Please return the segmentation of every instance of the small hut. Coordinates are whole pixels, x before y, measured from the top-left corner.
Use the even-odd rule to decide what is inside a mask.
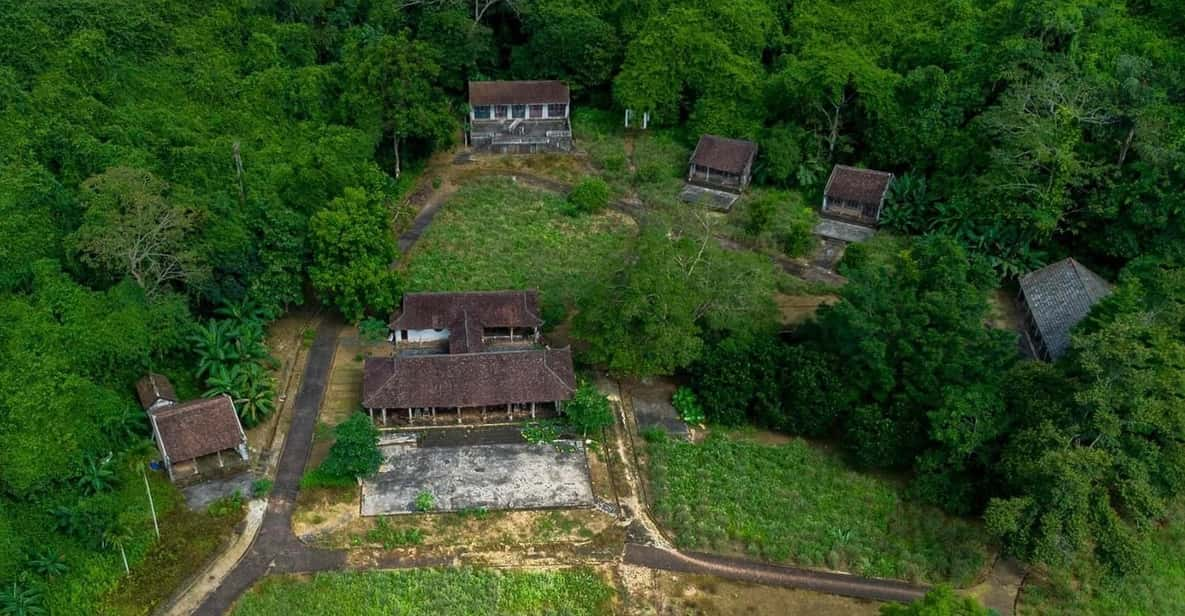
[[[163,375],[155,373],[150,373],[140,379],[136,384],[137,395],[143,409],[148,412],[164,406],[172,405],[178,402],[174,388],[168,378]]]
[[[757,145],[750,141],[733,139],[712,135],[702,135],[689,161],[687,182],[711,188],[740,193],[750,184],[753,163],[758,150]]]
[[[178,402],[173,386],[164,375],[150,373],[138,381],[136,386],[138,397],[149,418],[154,439],[171,480],[187,479],[200,474],[200,462],[218,469],[227,467],[223,453],[230,452],[244,462],[248,460],[247,440],[232,399],[224,394],[217,397]]]
[[[1070,349],[1072,329],[1087,316],[1094,305],[1111,293],[1112,287],[1110,283],[1071,257],[1026,274],[1020,280],[1018,302],[1024,314],[1025,336],[1033,355],[1039,359],[1053,361],[1063,356]]]
[[[822,209],[822,215],[868,226],[877,226],[885,199],[894,177],[891,173],[840,165],[836,165],[825,187]]]

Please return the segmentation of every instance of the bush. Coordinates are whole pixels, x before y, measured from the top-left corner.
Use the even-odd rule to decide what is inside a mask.
[[[423,542],[424,534],[419,528],[411,528],[401,529],[392,527],[386,518],[379,517],[375,527],[366,532],[366,538],[368,542],[381,544],[385,549],[414,545],[419,545]]]
[[[574,429],[586,437],[589,432],[595,432],[612,425],[614,420],[611,404],[607,397],[601,394],[594,385],[586,381],[582,381],[572,399],[564,405],[563,412]]]
[[[377,446],[378,431],[368,416],[362,413],[357,413],[335,428],[336,439],[330,450],[329,455],[317,470],[328,478],[341,479],[354,479],[370,475],[377,471],[382,461],[382,457]]]
[[[269,494],[273,486],[272,480],[264,478],[262,479],[255,480],[252,485],[252,493],[253,497],[258,498]]]
[[[389,332],[388,325],[385,321],[374,318],[365,318],[360,322],[358,327],[360,336],[363,342],[372,343],[377,343],[383,341],[387,336]]]
[[[414,503],[414,507],[417,511],[424,512],[428,512],[433,511],[436,507],[436,503],[434,495],[430,492],[426,491],[421,491],[416,497]]]
[[[609,186],[605,181],[597,177],[591,177],[585,179],[575,186],[567,196],[568,212],[572,214],[589,214],[601,211],[608,205],[611,195]]]
[[[525,426],[521,430],[521,434],[526,441],[531,444],[551,444],[559,437],[559,433],[554,423],[549,422],[533,422]]]
[[[705,420],[705,415],[702,407],[699,403],[698,398],[692,390],[686,387],[679,387],[672,398],[672,403],[684,421],[690,424],[702,424]]]
[[[741,202],[734,217],[742,234],[751,240],[773,248],[790,256],[800,256],[809,253],[816,245],[817,240],[812,232],[818,219],[813,210],[803,204],[801,196],[795,193],[780,191],[763,191]]]
[[[307,472],[303,475],[300,481],[300,490],[353,488],[356,484],[356,479],[348,477],[344,478],[329,476],[319,468]]]

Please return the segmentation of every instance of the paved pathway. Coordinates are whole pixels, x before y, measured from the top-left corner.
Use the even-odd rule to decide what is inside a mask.
[[[273,572],[318,571],[343,568],[346,560],[343,552],[310,549],[299,542],[292,532],[291,519],[302,473],[310,452],[315,424],[326,387],[341,324],[327,319],[321,323],[309,354],[302,382],[293,407],[293,419],[279,463],[275,480],[260,530],[247,554],[197,610],[195,614],[215,616],[226,613],[240,595],[265,574]]]

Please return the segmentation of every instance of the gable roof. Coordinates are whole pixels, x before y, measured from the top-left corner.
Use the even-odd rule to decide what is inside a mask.
[[[541,104],[550,103],[568,103],[570,98],[568,85],[561,81],[469,81],[469,101],[471,105]]]
[[[174,388],[168,378],[163,375],[155,373],[149,373],[137,381],[135,385],[138,398],[142,407],[146,410],[158,400],[164,400],[174,403],[178,401]]]
[[[193,400],[161,408],[150,413],[150,418],[159,437],[163,453],[172,465],[224,450],[236,448],[246,440],[231,398],[224,394],[218,397]]]
[[[893,175],[887,172],[863,169],[836,164],[825,188],[825,195],[829,198],[839,199],[861,203],[871,203],[880,204],[884,198],[893,179]]]
[[[445,329],[468,318],[469,324],[483,327],[541,327],[544,321],[539,317],[538,292],[532,289],[483,292],[464,292],[408,293],[404,295],[401,311],[392,316],[389,325],[392,330]]]
[[[713,135],[706,134],[701,136],[693,153],[691,159],[692,164],[698,165],[738,175],[743,175],[757,153],[757,145],[750,141],[727,138]]]
[[[1087,316],[1093,305],[1111,293],[1112,286],[1108,282],[1072,258],[1068,258],[1026,274],[1019,283],[1034,323],[1051,359],[1056,359],[1064,355],[1070,345],[1070,333],[1074,326]]]
[[[365,361],[363,379],[363,405],[368,408],[406,408],[495,406],[516,403],[545,402],[570,399],[576,386],[570,349],[547,349],[438,355],[412,355],[387,358],[369,358]]]

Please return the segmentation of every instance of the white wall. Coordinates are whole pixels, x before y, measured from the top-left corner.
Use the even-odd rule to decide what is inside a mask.
[[[396,333],[396,342],[431,342],[445,340],[449,339],[449,329],[436,330],[432,329],[421,329],[423,330],[402,330]],[[405,340],[402,334],[403,331],[407,331],[407,337]]]

